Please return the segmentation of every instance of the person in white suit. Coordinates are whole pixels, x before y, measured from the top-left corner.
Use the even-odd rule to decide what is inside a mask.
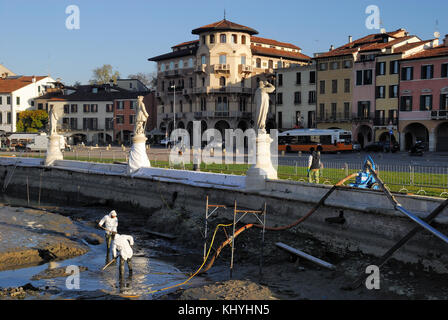
[[[124,265],[126,261],[128,266],[129,275],[132,275],[133,270],[132,269],[132,261],[131,261],[133,254],[132,246],[134,245],[133,237],[129,235],[125,235],[115,234],[115,237],[113,241],[112,248],[113,258],[116,259],[117,257],[117,250],[120,255],[119,272],[120,270],[120,278],[122,278],[124,274]]]
[[[113,209],[109,214],[104,216],[100,221],[98,225],[99,225],[99,227],[105,230],[105,237],[107,250],[106,257],[106,264],[109,260],[110,248],[112,240],[114,239],[114,236],[117,232],[118,223],[117,212]]]

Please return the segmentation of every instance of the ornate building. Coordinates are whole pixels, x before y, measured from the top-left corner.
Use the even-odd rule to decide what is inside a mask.
[[[294,45],[264,38],[256,37],[257,31],[251,28],[224,20],[192,30],[192,34],[197,35],[199,39],[179,44],[172,47],[172,52],[160,55],[147,60],[157,62],[158,78],[156,96],[158,104],[158,128],[168,133],[175,128],[185,128],[191,133],[194,120],[200,120],[202,124],[202,130],[213,128],[223,131],[229,128],[239,128],[244,130],[252,126],[253,114],[256,108],[253,101],[254,93],[260,80],[275,81],[275,69],[310,63],[310,57],[301,53],[301,49]],[[275,100],[273,95],[271,99],[272,108],[268,118],[268,127],[275,128]]]

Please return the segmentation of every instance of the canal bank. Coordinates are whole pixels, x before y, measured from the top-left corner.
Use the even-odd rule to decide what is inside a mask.
[[[226,205],[228,209],[220,211],[209,220],[209,227],[212,231],[218,223],[230,223],[233,218],[232,207],[236,201],[238,207],[257,210],[267,203],[267,225],[272,226],[286,225],[304,215],[328,190],[328,186],[282,181],[268,181],[268,190],[261,192],[245,192],[238,177],[224,177],[213,174],[185,178],[186,173],[173,170],[151,169],[152,174],[130,177],[121,172],[126,167],[118,165],[106,165],[82,164],[63,161],[53,168],[45,168],[36,163],[24,163],[17,165],[3,162],[0,168],[0,175],[5,182],[9,172],[14,172],[5,192],[6,196],[19,196],[33,204],[45,201],[73,206],[100,205],[131,211],[130,217],[145,217],[144,229],[175,235],[177,244],[195,251],[189,271],[193,272],[201,265],[206,195],[212,203]],[[446,293],[436,285],[442,282],[429,283],[429,278],[436,279],[438,273],[446,273],[446,248],[442,242],[429,234],[421,232],[395,255],[382,274],[384,281],[390,281],[386,292],[377,293],[373,292],[344,293],[339,288],[361,273],[365,273],[365,266],[374,261],[374,257],[381,255],[414,226],[412,222],[394,211],[383,195],[375,191],[337,190],[318,212],[301,225],[282,232],[266,232],[264,252],[263,279],[282,298],[365,298],[384,297],[397,292],[406,296],[419,294],[418,286],[425,286],[427,294],[422,298],[441,297]],[[261,235],[259,229],[243,232],[235,241],[235,256],[234,279],[247,279],[257,281]],[[279,250],[275,245],[278,240],[335,264],[338,269],[334,272],[317,269],[301,260],[299,265],[289,262],[289,255]],[[422,216],[437,206],[442,200],[432,198],[400,196],[399,201]],[[213,281],[224,281],[229,279],[230,250],[223,250],[218,260],[205,276]],[[446,211],[437,220],[437,228],[446,234]],[[343,224],[328,223],[327,218],[338,217],[342,209],[345,220]],[[403,281],[407,276],[410,283],[418,277],[418,285],[407,288]],[[215,249],[226,237],[221,230],[217,235]],[[255,222],[248,215],[242,222]],[[169,291],[173,298],[183,297]]]

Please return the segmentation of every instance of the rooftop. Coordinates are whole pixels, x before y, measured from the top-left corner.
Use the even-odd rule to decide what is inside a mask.
[[[33,83],[33,78],[34,76],[11,76],[13,77],[1,78],[0,79],[0,92],[3,93],[10,93],[22,88],[28,85]],[[48,76],[35,76],[35,77],[36,81],[40,81]]]
[[[211,24],[209,24],[192,30],[192,34],[200,34],[205,32],[216,31],[236,31],[249,33],[251,35],[258,34],[258,31],[249,27],[238,24],[235,23],[225,19],[222,20]]]

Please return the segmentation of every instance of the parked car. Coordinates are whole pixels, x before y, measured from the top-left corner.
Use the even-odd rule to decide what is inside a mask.
[[[158,143],[168,148],[171,148],[169,147],[173,146],[174,142],[167,138],[165,138],[163,139]]]
[[[361,149],[361,145],[359,143],[355,142],[353,142],[352,147],[353,151],[360,151]]]
[[[399,150],[399,145],[397,142],[393,142],[391,147],[391,143],[387,141],[378,141],[364,147],[364,151],[379,152],[393,152],[393,153]]]

